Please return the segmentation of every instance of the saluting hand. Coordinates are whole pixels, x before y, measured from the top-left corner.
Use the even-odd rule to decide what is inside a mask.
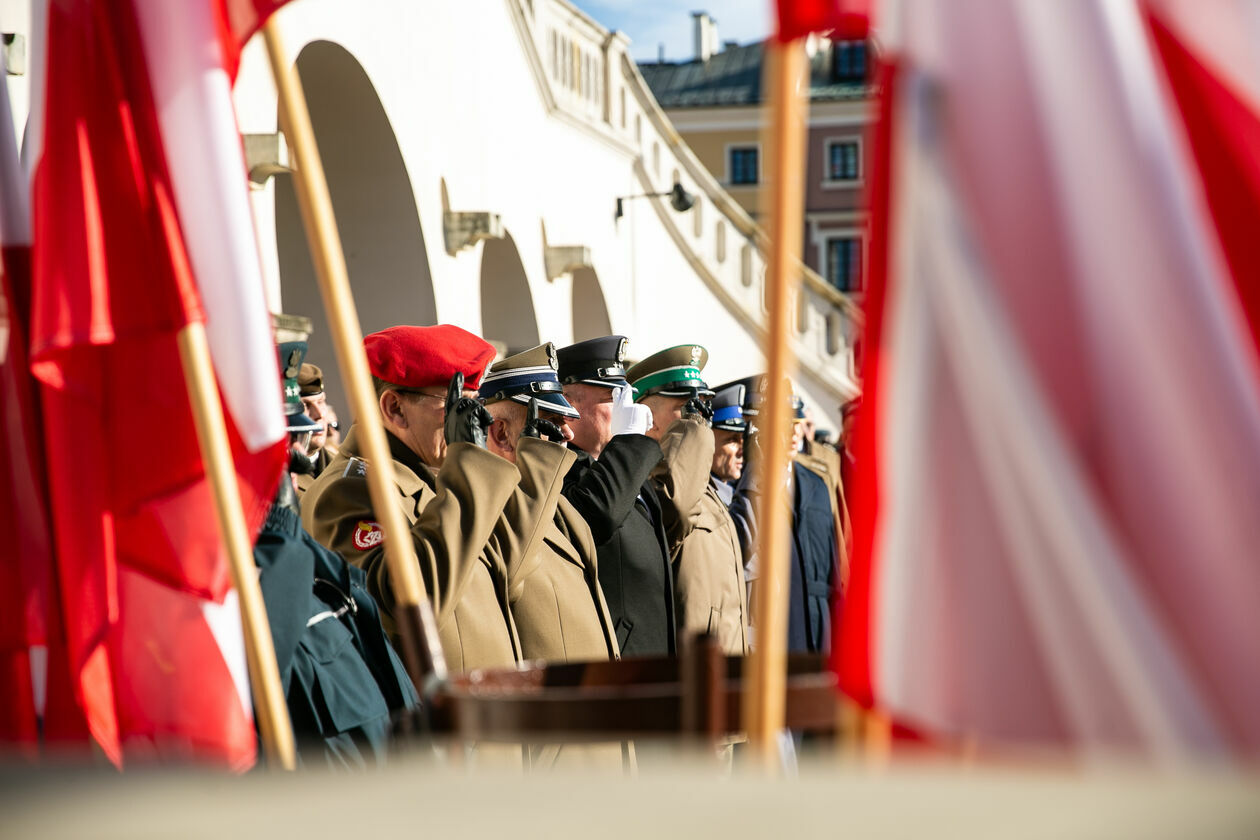
[[[555,424],[548,420],[539,418],[537,398],[531,397],[528,405],[526,421],[521,433],[521,437],[544,438],[552,442],[563,444],[565,442],[562,430]]]
[[[614,391],[614,397],[611,414],[611,429],[613,435],[630,434],[646,434],[653,426],[652,410],[647,406],[634,403],[631,387],[625,386],[618,386]]]
[[[683,418],[690,417],[704,422],[706,426],[711,425],[711,420],[713,416],[713,410],[709,402],[702,398],[698,388],[692,387],[690,396],[683,409]]]
[[[485,449],[487,429],[494,420],[487,410],[475,399],[462,396],[464,380],[463,372],[457,372],[450,381],[447,395],[444,428],[444,437],[448,445],[460,442],[471,443]]]

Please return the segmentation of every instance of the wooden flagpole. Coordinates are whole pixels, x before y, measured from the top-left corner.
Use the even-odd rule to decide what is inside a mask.
[[[802,40],[783,43],[773,38],[768,41],[767,84],[772,108],[763,146],[768,150],[769,174],[766,190],[770,199],[770,234],[766,297],[768,311],[767,392],[761,409],[762,491],[759,512],[758,556],[760,565],[755,606],[756,644],[752,652],[743,723],[751,744],[766,768],[778,767],[778,735],[784,724],[786,688],[786,659],[789,582],[788,569],[789,514],[785,480],[790,463],[789,377],[795,372],[796,360],[789,344],[793,308],[799,296],[803,206],[805,102],[800,88],[806,64]]]
[[[409,535],[410,528],[398,504],[393,477],[393,463],[369,372],[359,320],[350,287],[346,265],[329,192],[300,80],[286,51],[275,15],[262,28],[278,96],[280,124],[293,155],[295,190],[314,265],[338,363],[365,456],[371,467],[366,474],[374,512],[386,536],[384,545],[391,586],[396,597],[395,614],[402,640],[404,663],[421,697],[426,697],[426,684],[446,679],[447,669],[438,641],[436,623]]]
[[[204,325],[195,321],[179,331],[177,339],[203,461],[212,488],[218,521],[228,555],[232,580],[239,599],[249,675],[259,729],[269,766],[293,771],[296,765],[294,736],[282,687],[272,638],[252,553],[252,545],[241,504],[236,474]]]

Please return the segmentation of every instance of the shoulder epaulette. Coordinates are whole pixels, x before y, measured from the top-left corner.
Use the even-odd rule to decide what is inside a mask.
[[[342,477],[366,477],[368,466],[368,462],[364,459],[357,457],[352,457],[349,461],[343,473]]]

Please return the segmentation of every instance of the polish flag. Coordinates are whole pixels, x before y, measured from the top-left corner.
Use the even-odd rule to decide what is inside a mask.
[[[26,177],[20,167],[7,86],[0,83],[0,265],[4,294],[0,296],[0,430],[6,455],[0,467],[0,577],[13,600],[13,609],[0,610],[0,692],[6,700],[0,704],[0,744],[31,759],[38,755],[40,705],[35,692],[36,675],[32,674],[32,653],[38,661],[46,647],[45,619],[50,591],[51,550],[44,499],[42,446],[34,381],[29,374],[26,339],[30,297],[30,225]]]
[[[239,614],[199,449],[177,347],[177,334],[187,324],[204,320],[222,396],[247,522],[256,530],[280,479],[286,458],[282,399],[246,185],[246,172],[232,105],[223,0],[54,0],[43,11],[44,57],[27,140],[34,183],[30,365],[40,384],[51,520],[71,679],[92,736],[115,765],[146,758],[204,760],[241,770],[254,764],[256,749]]]
[[[889,0],[876,21],[886,59],[876,132],[865,393],[859,427],[853,575],[834,651],[845,691],[928,735],[973,737],[982,743],[1062,746],[1091,755],[1117,750],[1163,760],[1260,754],[1260,562],[1260,235],[1260,19],[1248,1],[1128,0],[1001,3]]]
[[[776,35],[779,40],[786,42],[817,32],[827,34],[838,40],[851,39],[865,39],[869,29],[871,0],[776,0],[778,28]]]

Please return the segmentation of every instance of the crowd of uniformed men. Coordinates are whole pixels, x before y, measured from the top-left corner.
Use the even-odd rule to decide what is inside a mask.
[[[397,500],[411,526],[408,535],[384,534],[373,511],[358,428],[342,431],[323,391],[321,368],[303,361],[304,344],[281,344],[280,352],[290,398],[291,478],[282,488],[257,545],[263,587],[296,727],[326,737],[414,702],[414,694],[385,638],[398,642],[384,541],[411,539],[435,614],[443,653],[451,670],[512,667],[526,660],[567,662],[675,654],[687,633],[708,632],[728,654],[744,654],[753,643],[750,600],[757,598],[757,500],[765,481],[785,481],[791,506],[789,650],[823,652],[829,648],[832,607],[845,578],[848,528],[843,479],[844,450],[816,440],[799,396],[786,406],[764,405],[765,377],[755,375],[711,389],[702,376],[709,354],[698,344],[669,347],[626,367],[627,338],[609,335],[556,349],[551,342],[499,359],[491,343],[453,325],[393,327],[367,336],[364,344],[392,457]],[[339,689],[332,699],[320,682],[355,680],[354,673],[324,674],[344,636],[352,638],[364,658],[362,710]],[[279,575],[277,556],[316,555],[314,595],[294,596],[311,578]],[[789,411],[793,438],[769,442],[756,428],[759,412]],[[769,446],[786,447],[793,454],[787,475],[764,477],[756,464]]]

